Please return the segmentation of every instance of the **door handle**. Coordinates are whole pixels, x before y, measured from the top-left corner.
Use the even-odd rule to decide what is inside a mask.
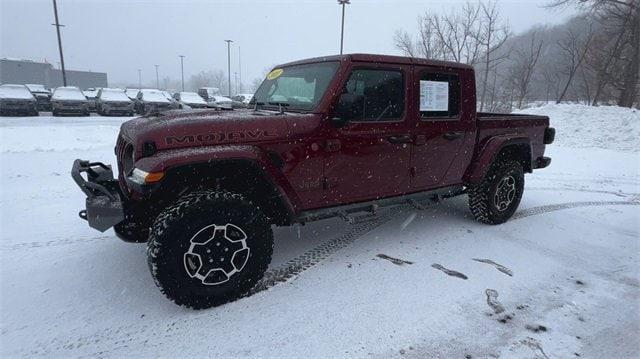
[[[338,139],[330,139],[326,141],[326,151],[329,152],[335,152],[340,150],[341,148],[341,141]]]
[[[449,140],[454,140],[459,138],[463,135],[462,134],[461,132],[448,132],[443,135],[443,137],[444,139]]]
[[[390,136],[387,138],[388,142],[393,143],[391,144],[407,143],[411,143],[413,142],[411,136],[409,135],[392,135],[394,136]]]

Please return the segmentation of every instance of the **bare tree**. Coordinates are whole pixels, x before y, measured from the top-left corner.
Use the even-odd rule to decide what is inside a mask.
[[[541,39],[537,40],[535,32],[531,34],[529,46],[523,49],[514,50],[514,53],[510,70],[510,75],[512,79],[517,98],[517,108],[521,109],[524,101],[528,94],[532,78],[543,48],[544,41]]]
[[[481,7],[467,1],[460,11],[438,16],[433,14],[426,13],[418,18],[419,32],[415,41],[407,32],[397,31],[394,36],[395,46],[407,56],[428,58],[453,61],[473,65],[477,63],[481,52],[481,47],[479,41],[481,28],[480,23]]]
[[[506,53],[496,56],[509,37],[509,30],[507,25],[500,23],[500,15],[496,6],[497,2],[480,3],[481,15],[480,24],[480,28],[477,34],[476,40],[482,48],[483,54],[483,72],[481,84],[480,111],[483,111],[485,104],[488,84],[489,72],[494,67],[494,63],[498,62],[509,56]]]
[[[221,89],[227,88],[227,77],[224,71],[220,70],[214,71],[202,71],[196,74],[191,76],[189,83],[192,89],[197,89],[203,87],[215,87]]]
[[[617,102],[619,106],[629,107],[633,106],[634,102],[639,101],[638,96],[640,84],[640,0],[553,0],[549,6],[554,7],[575,4],[587,9],[601,24],[606,33],[607,39],[612,40],[613,47],[606,46],[611,49],[601,54],[606,58],[599,62],[599,67],[596,71],[598,75],[598,85],[596,86],[593,103],[597,103],[600,99],[603,90],[610,82],[618,93]]]
[[[565,84],[556,102],[557,103],[561,103],[565,97],[570,86],[577,72],[584,60],[593,37],[593,33],[590,26],[586,33],[580,32],[574,29],[568,29],[564,39],[561,40],[556,44],[563,50],[565,67],[560,71],[566,76]]]

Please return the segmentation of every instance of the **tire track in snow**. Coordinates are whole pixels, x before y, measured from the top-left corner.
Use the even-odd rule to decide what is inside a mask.
[[[113,238],[115,236],[97,236],[99,237],[81,238],[76,238],[74,239],[70,238],[56,239],[47,241],[35,242],[28,242],[18,243],[11,245],[0,247],[0,252],[9,251],[13,251],[23,249],[32,249],[45,248],[55,246],[67,245],[79,243],[87,243],[92,242],[95,240],[105,240]]]
[[[333,254],[346,247],[367,233],[390,221],[395,215],[403,211],[408,206],[398,206],[391,208],[375,217],[371,217],[365,216],[366,221],[356,219],[356,223],[352,229],[346,233],[338,237],[323,243],[307,251],[301,255],[291,259],[280,267],[268,270],[260,281],[248,292],[246,296],[250,296],[296,277],[308,269],[318,264],[326,259]]]
[[[640,201],[634,200],[629,201],[585,201],[571,202],[539,206],[526,209],[516,212],[511,220],[515,220],[528,217],[565,209],[581,207],[601,206],[616,205],[640,205]]]
[[[525,187],[525,190],[529,190],[552,191],[571,191],[576,192],[591,193],[608,194],[623,198],[636,196],[640,194],[636,193],[629,193],[620,191],[616,191],[596,190],[579,188],[571,187]]]

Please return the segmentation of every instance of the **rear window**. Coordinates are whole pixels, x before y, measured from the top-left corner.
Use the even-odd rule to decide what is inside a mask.
[[[458,117],[460,110],[460,82],[458,74],[426,72],[421,75],[419,83],[419,108],[421,119],[452,119]]]

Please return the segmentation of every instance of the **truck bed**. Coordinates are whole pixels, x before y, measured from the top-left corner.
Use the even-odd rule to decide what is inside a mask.
[[[531,143],[531,159],[533,163],[544,155],[545,144],[544,143],[545,130],[549,125],[549,118],[545,116],[530,115],[524,114],[501,114],[495,113],[479,112],[477,115],[477,145],[476,150],[478,151],[484,148],[490,138],[502,135],[512,137],[520,137],[525,138]]]

